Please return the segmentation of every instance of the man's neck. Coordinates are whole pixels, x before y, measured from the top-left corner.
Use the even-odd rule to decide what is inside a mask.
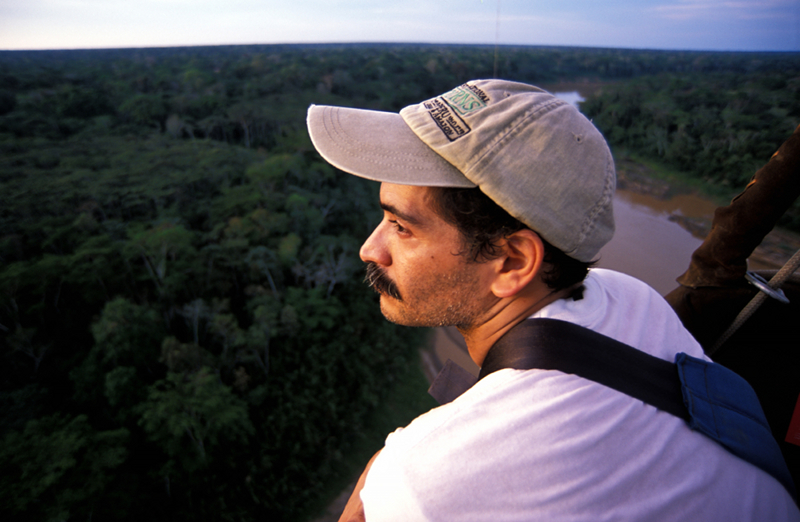
[[[469,353],[473,361],[480,367],[490,349],[501,337],[515,326],[546,306],[560,299],[567,298],[576,289],[573,287],[553,292],[545,286],[536,286],[527,289],[511,298],[501,300],[487,313],[488,319],[476,326],[465,328],[458,327],[466,342]]]

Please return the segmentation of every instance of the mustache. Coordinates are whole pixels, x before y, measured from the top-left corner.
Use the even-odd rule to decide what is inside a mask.
[[[383,269],[373,262],[368,262],[366,268],[366,273],[364,281],[376,292],[380,294],[385,294],[397,300],[403,300],[395,282],[390,279]]]

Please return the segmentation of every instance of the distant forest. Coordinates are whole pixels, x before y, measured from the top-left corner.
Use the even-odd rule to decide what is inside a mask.
[[[424,331],[394,327],[381,317],[374,294],[364,288],[357,248],[380,218],[376,185],[336,171],[319,158],[305,134],[305,112],[311,102],[395,111],[476,78],[497,77],[536,84],[585,81],[602,87],[581,106],[613,145],[676,167],[711,184],[741,188],[800,122],[800,55],[796,53],[717,53],[568,48],[404,45],[207,46],[201,48],[0,52],[0,351],[0,516],[4,520],[304,520],[326,492],[370,412],[379,409],[389,387],[414,364]],[[795,205],[782,222],[800,231],[800,212]]]

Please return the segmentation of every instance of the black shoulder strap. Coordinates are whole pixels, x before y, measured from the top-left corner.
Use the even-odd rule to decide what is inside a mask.
[[[489,350],[480,372],[479,379],[495,371],[506,368],[526,370],[531,369],[557,370],[579,376],[607,386],[688,421],[689,414],[684,403],[676,365],[643,352],[606,336],[572,323],[551,319],[533,319],[523,321],[507,333]]]

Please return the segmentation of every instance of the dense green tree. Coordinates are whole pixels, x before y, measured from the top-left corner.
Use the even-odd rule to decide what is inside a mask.
[[[161,129],[166,121],[168,114],[168,107],[160,95],[152,94],[137,94],[132,97],[121,104],[118,110],[122,116],[135,123],[145,126],[156,126]]]
[[[16,97],[14,93],[4,90],[0,90],[0,116],[7,114],[14,110],[17,104]]]
[[[190,373],[168,373],[166,379],[157,382],[149,388],[147,400],[140,405],[141,424],[150,439],[154,440],[171,458],[177,459],[186,471],[193,472],[208,466],[208,460],[212,458],[218,445],[222,443],[246,443],[246,439],[253,431],[245,402],[219,381],[215,373],[205,367]]]
[[[125,446],[129,433],[124,429],[96,432],[90,426],[84,414],[69,419],[57,414],[30,421],[21,432],[13,431],[5,435],[0,446],[0,465],[4,471],[0,480],[1,511],[5,520],[41,520],[56,521],[74,518],[91,518],[93,507],[111,481],[115,469],[125,460],[127,453]]]

